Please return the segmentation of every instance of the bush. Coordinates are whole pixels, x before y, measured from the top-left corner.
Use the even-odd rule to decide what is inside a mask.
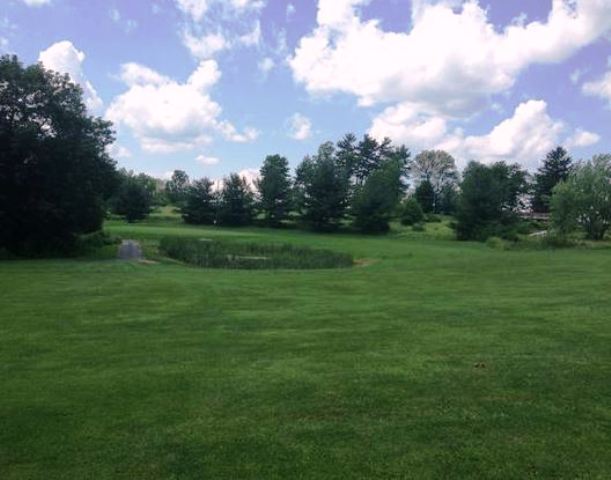
[[[426,228],[424,223],[417,223],[412,226],[412,230],[416,232],[422,232],[426,231]]]
[[[486,242],[486,245],[491,248],[498,250],[506,250],[508,246],[506,241],[499,237],[493,236],[494,237],[489,237]]]
[[[76,244],[76,253],[79,254],[87,253],[111,245],[115,245],[120,243],[120,238],[109,234],[101,230],[96,232],[78,237]]]
[[[407,226],[416,224],[422,222],[424,219],[424,214],[422,209],[420,205],[415,198],[410,198],[405,200],[402,206],[401,210],[401,223]]]
[[[441,217],[437,215],[433,214],[427,214],[425,219],[427,223],[441,223],[442,221]]]
[[[176,237],[164,237],[160,243],[160,251],[169,257],[186,263],[206,268],[239,269],[253,270],[260,269],[312,269],[345,268],[353,266],[354,261],[351,255],[327,250],[315,249],[284,244],[266,244],[234,242]]]

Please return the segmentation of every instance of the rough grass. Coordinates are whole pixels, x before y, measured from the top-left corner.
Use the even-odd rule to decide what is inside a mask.
[[[611,254],[610,250],[499,251],[483,245],[433,239],[408,229],[387,237],[311,234],[291,231],[202,229],[158,223],[154,225],[109,225],[111,233],[144,241],[153,253],[161,236],[205,237],[265,243],[280,242],[344,252],[369,261],[367,267],[322,271],[242,271],[194,269],[166,262],[151,265],[96,259],[0,262],[0,479],[342,479],[351,478],[606,479],[611,477]]]
[[[353,266],[354,261],[351,255],[330,250],[316,249],[288,244],[245,242],[240,242],[199,238],[171,237],[162,237],[159,247],[160,252],[171,258],[200,267],[207,268],[241,269],[246,270],[263,270],[286,269],[300,270],[345,268]]]

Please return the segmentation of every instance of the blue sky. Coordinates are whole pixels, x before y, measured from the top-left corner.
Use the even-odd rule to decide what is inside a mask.
[[[555,145],[565,144],[577,159],[611,150],[611,0],[255,0],[0,0],[0,51],[15,53],[26,63],[41,61],[49,68],[69,73],[83,88],[91,111],[114,121],[119,137],[112,152],[121,166],[162,177],[178,167],[193,176],[218,178],[233,171],[257,170],[266,154],[280,153],[288,157],[293,166],[325,140],[337,140],[346,132],[387,136],[416,152],[430,148],[444,148],[454,155],[462,167],[470,159],[486,162],[506,160],[534,169],[545,152]]]

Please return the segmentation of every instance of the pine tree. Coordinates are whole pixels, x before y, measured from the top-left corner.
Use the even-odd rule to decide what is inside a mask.
[[[251,224],[253,220],[253,211],[254,199],[246,180],[234,173],[224,180],[224,185],[219,197],[217,216],[217,220],[220,225],[235,226],[243,226]]]
[[[538,171],[535,177],[534,193],[532,201],[532,210],[539,213],[548,213],[550,210],[550,201],[554,187],[559,183],[567,179],[571,171],[573,162],[567,151],[562,147],[558,147],[548,153],[541,168]]]
[[[287,158],[278,155],[273,155],[266,158],[260,172],[260,178],[255,182],[259,195],[259,205],[265,216],[266,223],[270,226],[276,227],[280,225],[282,221],[286,219],[290,211],[291,205],[292,186],[289,174],[289,167]]]
[[[212,189],[214,183],[207,178],[203,178],[194,182],[187,190],[185,198],[184,205],[181,209],[181,213],[184,221],[189,224],[206,225],[214,224],[216,217],[216,197]]]

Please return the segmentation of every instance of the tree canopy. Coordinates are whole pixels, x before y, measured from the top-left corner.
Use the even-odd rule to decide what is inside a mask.
[[[0,58],[0,226],[0,246],[20,254],[39,254],[50,250],[61,251],[70,250],[79,235],[96,231],[101,228],[105,212],[105,202],[116,186],[117,177],[114,162],[107,153],[107,147],[114,141],[111,123],[88,115],[84,102],[81,88],[72,82],[68,76],[48,71],[39,64],[24,67],[16,57],[4,56]]]
[[[517,214],[522,204],[522,198],[528,192],[527,173],[517,164],[509,165],[504,162],[499,162],[489,166],[472,161],[464,171],[457,211],[457,237],[462,240],[484,240],[492,236],[511,238],[515,236],[514,228],[519,218]]]
[[[588,239],[595,240],[602,240],[609,229],[611,224],[611,155],[599,155],[584,163],[578,164],[566,180],[560,183],[554,188],[551,200],[552,220],[554,227],[564,235],[580,228],[584,230]]]
[[[255,183],[259,196],[259,206],[265,217],[266,223],[270,226],[279,226],[281,222],[287,218],[292,204],[292,183],[290,177],[290,172],[287,158],[277,155],[273,155],[266,158],[260,170],[260,177]]]
[[[541,213],[548,213],[550,210],[550,201],[554,187],[561,182],[567,179],[571,171],[573,162],[567,151],[562,147],[557,147],[548,153],[537,173],[535,176],[535,180],[532,204],[533,211]]]

